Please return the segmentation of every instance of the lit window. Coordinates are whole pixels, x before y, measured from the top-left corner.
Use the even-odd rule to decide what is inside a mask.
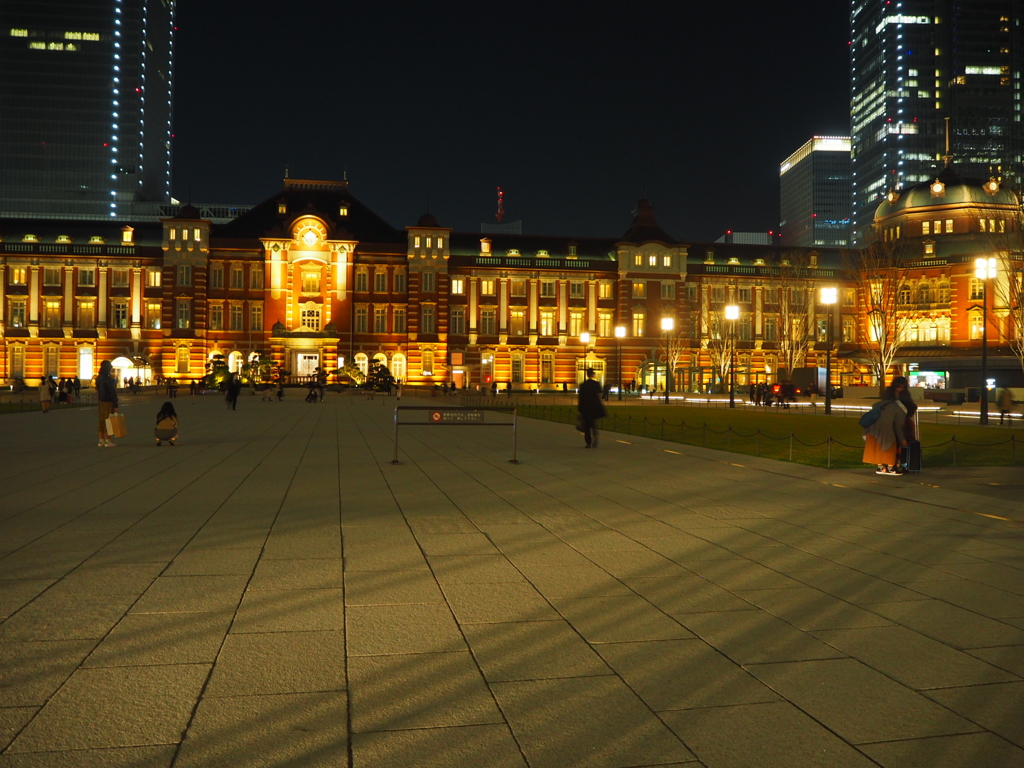
[[[555,314],[553,310],[541,310],[540,315],[540,325],[539,332],[541,336],[555,336],[555,324],[554,322]]]
[[[209,324],[211,330],[223,330],[224,317],[223,310],[223,306],[219,304],[214,304],[210,306],[210,317]]]
[[[27,269],[24,267],[11,267],[10,272],[9,281],[11,285],[25,285],[27,281]]]
[[[129,283],[129,269],[113,269],[111,273],[111,283],[112,287],[128,287]]]
[[[598,313],[597,336],[601,338],[609,338],[613,336],[613,313],[610,311],[602,311]]]
[[[133,234],[134,230],[130,227],[124,227],[122,231],[122,243],[127,244],[132,244],[133,240]],[[198,233],[197,229],[196,232]]]
[[[321,328],[320,324],[321,320],[321,312],[318,306],[303,307],[300,312],[300,321],[301,325],[308,328],[313,331],[319,331]],[[366,309],[362,307],[363,317],[363,331],[365,331],[366,313]],[[357,311],[357,319],[358,317],[358,309]]]
[[[25,327],[26,323],[26,300],[22,299],[15,299],[10,301],[10,308],[9,321],[11,327],[20,328]]]
[[[648,256],[648,265],[652,267],[657,266],[657,256],[652,254]]]
[[[58,267],[44,267],[43,272],[43,286],[59,286],[61,283],[61,274],[62,270]]]
[[[511,282],[510,295],[514,297],[526,297],[526,281],[521,279],[513,279]]]
[[[464,295],[465,291],[465,279],[462,277],[451,277],[451,294],[456,295]]]
[[[598,286],[598,299],[609,299],[613,298],[613,283],[610,281],[601,281]]]
[[[287,205],[285,201],[279,201],[277,206],[277,210],[278,214],[283,214],[287,213]]]
[[[348,216],[349,210],[346,205],[339,206],[339,216],[344,217]]]
[[[931,235],[931,221],[924,221],[922,224],[922,235]],[[982,231],[984,231],[984,225],[985,223],[983,219],[981,222],[982,226]]]
[[[489,240],[483,239],[481,242],[481,250],[480,248],[482,254],[489,254],[491,251],[491,244]]]
[[[672,255],[663,255],[662,266],[670,269],[672,266]]]
[[[646,336],[645,319],[645,314],[642,312],[633,312],[632,317],[632,335],[635,337],[642,337]]]
[[[417,235],[418,236],[414,236],[414,248],[420,248],[421,246],[421,237]]]
[[[147,329],[161,329],[161,321],[162,307],[160,302],[147,302],[145,320]]]
[[[263,310],[262,306],[252,306],[250,309],[250,331],[263,331]]]
[[[737,289],[737,298],[738,302],[743,303],[751,303],[752,299],[752,291],[750,287],[741,287]]]
[[[491,278],[484,278],[480,280],[481,295],[487,296],[491,296],[495,295],[495,280]]]
[[[945,222],[945,233],[953,233],[953,227],[954,223],[952,219],[946,219]],[[994,220],[990,219],[990,224],[994,224]],[[994,232],[994,227],[992,227],[992,228]]]
[[[515,309],[510,311],[510,322],[509,333],[514,336],[522,336],[526,334],[525,317],[525,310]]]
[[[634,255],[634,265],[637,266],[642,266],[642,254],[638,253]]]
[[[581,311],[571,311],[569,319],[569,335],[576,340],[584,330],[584,313]]]
[[[428,376],[433,375],[434,359],[434,351],[428,349],[421,352],[421,373]]]
[[[159,268],[146,268],[146,287],[159,288],[162,284],[162,270]]]
[[[187,329],[191,327],[191,304],[189,300],[185,299],[183,300],[178,300],[176,306],[176,327],[179,329]]]
[[[642,281],[634,281],[632,285],[632,298],[646,298],[646,282]]]

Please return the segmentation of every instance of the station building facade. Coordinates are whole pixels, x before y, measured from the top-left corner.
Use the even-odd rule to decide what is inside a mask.
[[[733,339],[738,385],[775,381],[792,367],[823,366],[832,314],[833,384],[872,384],[872,371],[861,353],[868,331],[866,300],[849,270],[856,262],[837,250],[679,241],[659,227],[649,201],[640,200],[628,227],[619,238],[584,238],[454,232],[428,214],[403,229],[393,227],[353,196],[347,182],[286,180],[281,191],[227,224],[213,224],[190,205],[158,223],[0,220],[1,380],[34,380],[43,375],[93,377],[101,359],[113,360],[120,375],[187,380],[203,376],[212,357],[220,355],[234,369],[259,352],[296,378],[354,363],[365,371],[375,359],[406,383],[553,390],[575,386],[590,366],[612,387],[622,381],[657,389],[666,386],[666,356],[671,362],[670,388],[680,391],[721,391]],[[936,348],[978,345],[952,303],[971,292],[959,272],[950,274],[949,337],[924,331],[925,342]],[[921,218],[907,206],[880,213],[880,227],[911,231],[899,216]],[[820,305],[818,287],[837,287],[838,302]],[[739,307],[736,320],[723,319],[726,305]],[[672,318],[672,331],[663,331],[662,318]]]

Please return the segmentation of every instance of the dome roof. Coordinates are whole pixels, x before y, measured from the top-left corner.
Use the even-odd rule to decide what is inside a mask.
[[[630,227],[621,238],[620,242],[642,245],[649,242],[658,242],[668,245],[674,245],[678,242],[662,229],[655,219],[654,213],[655,207],[645,198],[641,198],[638,202],[636,211]]]
[[[440,226],[436,218],[429,212],[423,214],[419,219],[417,223],[417,227],[431,227],[436,228]]]
[[[964,179],[958,175],[952,167],[948,165],[935,179],[901,190],[890,192],[886,200],[881,203],[876,210],[875,220],[883,219],[917,208],[956,205],[1005,206],[1017,208],[1019,204],[1015,193],[1007,187],[991,180]]]
[[[180,208],[175,218],[182,219],[201,219],[201,212],[195,207],[190,204],[187,204],[181,208]]]

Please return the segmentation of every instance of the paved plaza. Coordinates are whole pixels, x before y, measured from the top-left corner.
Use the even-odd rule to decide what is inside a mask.
[[[178,447],[154,447],[151,424],[161,398],[124,399],[130,434],[116,449],[96,448],[95,409],[0,415],[0,768],[395,767],[635,768],[640,766],[972,768],[1024,766],[1024,502],[1020,494],[985,491],[1019,481],[1019,471],[937,471],[914,478],[881,478],[867,470],[829,471],[604,432],[599,449],[586,451],[572,426],[520,419],[517,464],[511,464],[511,429],[403,427],[399,466],[391,465],[393,399],[337,395],[312,406],[291,390],[283,404],[242,395],[238,412],[227,411],[220,397],[177,398],[182,435]],[[406,397],[403,406],[457,402]]]

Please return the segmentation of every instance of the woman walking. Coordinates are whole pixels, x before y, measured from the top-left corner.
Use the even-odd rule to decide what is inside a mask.
[[[865,429],[864,435],[865,443],[863,458],[864,463],[877,465],[876,474],[885,475],[896,475],[901,474],[898,457],[900,448],[909,445],[904,427],[908,412],[908,408],[903,399],[909,399],[908,385],[906,377],[896,377],[891,384],[884,392],[882,400],[874,405],[872,410],[879,409],[879,415],[876,421]]]
[[[98,447],[116,447],[107,432],[106,425],[107,418],[118,410],[117,383],[112,374],[112,363],[108,359],[101,362],[99,373],[96,380],[96,384],[98,407],[98,430],[99,438]]]

